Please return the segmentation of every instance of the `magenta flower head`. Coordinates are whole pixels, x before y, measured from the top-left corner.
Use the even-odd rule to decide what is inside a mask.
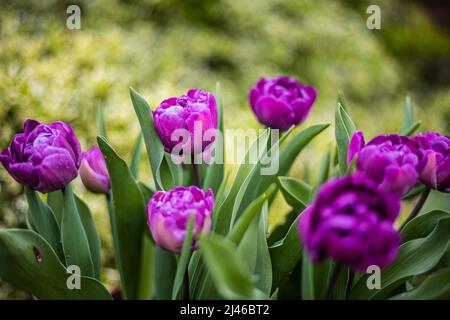
[[[423,151],[426,159],[426,164],[421,174],[420,178],[423,183],[429,187],[448,193],[450,192],[450,137],[433,132],[427,132],[423,134],[419,134],[413,138],[419,145]]]
[[[147,207],[147,222],[154,240],[160,247],[173,252],[180,252],[187,232],[188,223],[191,216],[194,215],[193,234],[191,248],[196,249],[198,240],[201,234],[206,234],[210,232],[212,222],[211,218],[214,204],[214,196],[212,190],[208,189],[206,192],[195,186],[188,187],[177,187],[169,191],[159,191],[155,193],[149,201]]]
[[[153,112],[154,121],[157,131],[166,151],[171,152],[173,148],[181,142],[182,138],[175,133],[175,137],[173,135],[176,130],[182,129],[189,134],[189,140],[191,152],[202,151],[215,139],[203,139],[205,132],[210,129],[216,130],[218,125],[217,107],[215,98],[213,94],[199,89],[190,89],[186,95],[182,95],[178,97],[174,97],[164,100]]]
[[[366,176],[378,184],[380,189],[391,192],[401,196],[407,193],[418,181],[419,175],[423,168],[424,164],[422,153],[417,143],[408,137],[395,134],[379,135],[364,145],[364,138],[361,131],[356,131],[353,135],[350,142],[347,157],[347,163],[350,163],[356,155],[358,158],[356,164],[358,171],[365,173]]]
[[[298,81],[289,77],[276,77],[274,78],[261,78],[254,87],[250,90],[249,97],[250,106],[260,122],[268,127],[285,131],[294,125],[298,125],[305,121],[317,96],[317,91],[314,87],[308,86],[304,86]]]
[[[79,142],[72,129],[68,124],[61,121],[54,122],[50,124],[42,124],[35,120],[27,120],[24,124],[24,132],[15,135],[10,146],[3,150],[0,155],[0,161],[12,177],[18,182],[32,189],[45,193],[51,192],[65,187],[69,182],[76,178],[80,162],[80,156],[81,152]]]
[[[88,190],[95,193],[108,193],[110,189],[110,183],[109,176],[106,165],[104,157],[99,148],[94,146],[89,151],[82,154],[82,158],[79,173],[80,171],[80,176],[83,183]]]
[[[299,222],[299,232],[303,243],[312,261],[318,262],[328,257],[345,264],[353,270],[365,272],[367,267],[371,265],[376,265],[383,268],[395,259],[400,243],[400,234],[393,228],[393,223],[399,213],[400,201],[398,197],[391,193],[380,191],[376,184],[362,174],[358,173],[354,175],[330,180],[321,187],[313,204],[302,213]]]

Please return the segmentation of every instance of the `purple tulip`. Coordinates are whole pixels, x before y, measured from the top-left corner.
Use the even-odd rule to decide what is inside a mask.
[[[198,153],[204,150],[213,140],[208,141],[202,137],[208,129],[217,129],[218,121],[216,101],[213,94],[199,89],[190,89],[186,95],[182,95],[178,97],[174,97],[164,100],[153,112],[154,121],[158,133],[166,151],[171,152],[174,147],[180,143],[179,137],[171,137],[175,130],[180,129],[184,129],[189,135],[191,152]],[[196,125],[201,126],[197,136]]]
[[[450,137],[434,132],[427,132],[424,134],[419,134],[413,138],[424,152],[426,164],[421,174],[420,178],[423,183],[429,187],[448,193],[450,192]]]
[[[104,157],[99,148],[94,146],[89,151],[82,154],[82,158],[80,168],[79,170],[81,179],[86,188],[92,192],[97,193],[108,193],[110,189],[110,183],[109,176],[106,165]]]
[[[210,232],[212,222],[211,217],[214,204],[214,196],[211,189],[204,191],[195,186],[188,187],[177,187],[169,191],[159,191],[155,193],[149,201],[147,207],[147,222],[154,240],[158,245],[167,250],[177,252],[181,250],[187,231],[188,223],[191,216],[194,215],[194,220],[192,238],[191,249],[196,249],[198,240],[201,234],[206,234]]]
[[[350,163],[355,156],[358,157],[356,165],[358,171],[365,173],[367,177],[371,179],[379,185],[380,189],[395,193],[400,196],[404,195],[418,182],[419,174],[422,170],[424,163],[422,154],[417,143],[408,137],[395,134],[383,135],[379,135],[364,145],[364,138],[361,131],[356,131],[352,137],[349,146],[347,157],[347,163]]]
[[[367,267],[371,265],[376,265],[383,268],[395,259],[400,243],[400,234],[393,228],[393,223],[398,215],[400,208],[400,200],[396,195],[379,190],[376,184],[362,174],[358,173],[354,175],[330,180],[321,187],[313,204],[302,213],[298,226],[301,238],[312,261],[318,262],[328,257],[345,264],[353,270],[365,272]]]
[[[304,86],[295,79],[288,77],[276,77],[274,78],[261,78],[254,87],[250,90],[249,97],[249,102],[256,116],[261,123],[271,128],[285,131],[294,125],[298,125],[304,122],[308,115],[317,96],[317,91],[314,87],[308,86]]]
[[[69,182],[76,178],[80,162],[81,155],[80,145],[71,127],[66,123],[59,121],[48,124],[42,124],[35,120],[27,120],[24,124],[24,132],[15,135],[10,146],[3,150],[0,155],[0,161],[13,178],[20,183],[35,190],[45,193],[51,192],[65,187]]]

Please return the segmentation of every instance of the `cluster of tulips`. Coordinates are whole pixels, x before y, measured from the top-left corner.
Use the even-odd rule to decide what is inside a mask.
[[[99,147],[95,146],[86,152],[81,152],[80,144],[70,125],[61,121],[45,124],[32,119],[24,122],[24,131],[14,136],[10,145],[1,152],[0,161],[11,176],[25,187],[29,208],[27,218],[29,230],[0,229],[0,255],[5,262],[0,262],[0,277],[28,291],[38,298],[112,298],[100,282],[100,249],[99,238],[86,204],[71,191],[70,184],[79,174],[85,187],[92,192],[106,195],[117,266],[121,277],[120,297],[131,299],[202,299],[219,298],[242,299],[295,298],[426,298],[423,287],[450,278],[447,247],[449,241],[450,213],[438,211],[417,215],[432,189],[445,193],[450,193],[450,137],[434,132],[414,134],[418,126],[413,120],[410,104],[405,107],[407,122],[403,134],[381,134],[366,143],[362,132],[357,130],[340,98],[336,111],[336,145],[323,156],[314,186],[286,176],[296,156],[314,137],[327,128],[327,124],[311,126],[291,137],[296,127],[305,121],[316,100],[317,90],[292,78],[261,78],[249,92],[249,103],[258,120],[267,127],[254,143],[266,146],[255,164],[244,159],[233,182],[228,183],[223,163],[173,165],[169,155],[181,141],[173,137],[176,130],[185,129],[190,135],[188,153],[204,153],[216,140],[194,141],[196,124],[200,123],[203,135],[207,130],[222,130],[223,109],[219,90],[215,94],[198,89],[190,89],[186,94],[164,100],[152,111],[144,98],[132,89],[131,98],[142,129],[130,166],[118,156],[107,140],[103,123],[98,138]],[[276,189],[280,191],[292,209],[285,221],[268,234],[268,208],[272,204]],[[139,154],[142,137],[145,143],[153,176],[151,185],[138,181]],[[261,159],[273,150],[279,147],[280,170],[276,174],[260,175]],[[371,265],[382,269],[381,286],[373,291],[366,286],[367,270]],[[81,273],[81,289],[68,289],[66,283],[68,266],[79,266]],[[420,194],[417,205],[400,226],[399,217],[402,199],[410,199]],[[280,140],[269,139],[270,130],[281,130]],[[437,297],[449,296],[448,285]],[[403,264],[410,253],[409,265]]]

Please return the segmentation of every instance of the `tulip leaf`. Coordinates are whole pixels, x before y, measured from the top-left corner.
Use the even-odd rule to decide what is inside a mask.
[[[266,193],[264,193],[252,202],[243,213],[239,218],[227,237],[234,243],[237,245],[239,244],[246,231],[254,219],[255,216],[260,213],[264,204],[271,196],[274,193],[275,189],[274,187],[268,189]]]
[[[125,161],[121,159],[106,140],[102,137],[98,137],[97,140],[100,148],[105,158],[111,182],[111,191],[112,197],[110,203],[111,207],[110,216],[114,246],[116,263],[120,273],[124,295],[128,299],[136,299],[139,286],[139,270],[141,258],[142,235],[146,227],[145,208],[144,199],[139,186],[132,174]]]
[[[62,243],[66,264],[68,266],[74,265],[79,267],[83,276],[95,277],[94,266],[88,239],[74,195],[70,183],[63,189],[64,199],[64,204],[63,217],[61,223],[61,235]]]
[[[356,128],[353,122],[348,114],[344,109],[340,103],[338,102],[336,109],[335,116],[335,138],[337,143],[338,151],[339,172],[341,176],[347,172],[347,166],[346,162],[348,147],[351,138]]]
[[[229,231],[234,221],[244,195],[249,185],[253,172],[255,171],[262,156],[265,148],[261,147],[267,145],[270,129],[266,129],[251,146],[238,170],[234,181],[225,199],[218,209],[214,212],[215,218],[213,229],[218,233],[223,234],[227,234]],[[254,157],[256,154],[258,160],[256,164],[249,161],[250,157]]]
[[[147,204],[149,200],[155,192],[152,188],[145,184],[141,182],[138,182],[139,187],[143,196],[145,204]]]
[[[269,250],[272,262],[273,278],[273,282],[272,289],[275,289],[286,276],[291,272],[301,259],[302,255],[302,247],[299,238],[297,228],[300,216],[300,215],[294,220],[285,237],[271,246]]]
[[[411,240],[425,237],[432,232],[435,227],[441,219],[450,218],[450,213],[442,210],[434,210],[420,216],[416,217],[412,220],[408,222],[402,230],[402,238],[403,242],[407,242]]]
[[[417,287],[411,290],[397,295],[390,298],[390,299],[395,300],[426,300],[449,299],[450,295],[450,267],[449,267],[438,270],[430,275]]]
[[[278,177],[278,183],[281,192],[286,201],[294,210],[299,211],[305,208],[309,200],[312,189],[310,186],[301,180],[295,178],[287,177]]]
[[[133,175],[138,180],[138,176],[140,164],[140,157],[142,146],[142,134],[140,133],[136,139],[134,146],[131,160],[130,165],[130,169]]]
[[[111,297],[106,288],[97,280],[89,277],[82,276],[79,278],[80,282],[80,289],[69,289],[67,283],[72,283],[70,277],[77,277],[68,272],[46,240],[33,231],[21,229],[2,229],[0,232],[0,278],[28,292],[39,299],[52,300],[56,299],[61,300],[110,300]]]
[[[236,246],[229,240],[222,236],[215,234],[211,234],[201,239],[201,250],[207,267],[212,277],[213,283],[222,297],[226,299],[261,299],[266,296],[254,286],[254,280],[250,273],[247,266],[238,255]]]
[[[271,260],[267,243],[268,221],[268,201],[266,200],[263,205],[260,214],[255,216],[251,224],[246,231],[238,247],[238,252],[248,264],[251,273],[258,277],[255,286],[267,295],[270,295],[272,287],[272,269]]]
[[[290,210],[284,217],[284,221],[276,226],[270,234],[268,241],[269,247],[270,247],[278,241],[284,238],[292,224],[299,214],[299,211],[295,210]]]
[[[177,267],[172,292],[172,300],[175,300],[177,297],[182,285],[186,270],[186,268],[188,265],[191,254],[192,239],[193,227],[195,215],[191,215],[188,222],[186,234],[183,244]],[[185,299],[190,297],[182,297]]]
[[[143,300],[148,300],[153,298],[154,282],[155,248],[156,250],[155,245],[152,240],[148,231],[144,231],[142,238],[142,245],[141,256],[140,271],[139,284],[138,299]]]
[[[101,257],[101,243],[99,235],[92,216],[89,208],[85,202],[82,199],[75,195],[75,198],[78,210],[88,241],[92,260],[94,269],[94,275],[96,279],[100,279]]]
[[[314,199],[318,191],[322,184],[328,180],[330,174],[331,156],[331,147],[326,150],[326,151],[321,160],[314,186],[311,192],[310,191],[309,204]]]
[[[329,124],[317,124],[309,127],[299,132],[289,140],[285,146],[281,147],[283,143],[293,131],[292,128],[281,136],[278,142],[274,144],[269,152],[263,155],[266,165],[268,162],[268,154],[272,157],[271,162],[271,166],[276,166],[278,163],[278,169],[272,174],[261,174],[260,165],[253,175],[250,185],[255,187],[248,190],[241,205],[241,211],[247,207],[250,202],[262,193],[273,183],[277,183],[277,177],[280,176],[287,175],[296,158],[299,154],[309,143],[315,137],[329,126]],[[278,147],[278,156],[276,151]]]
[[[301,270],[301,285],[302,299],[307,300],[319,299],[323,299],[325,293],[332,264],[329,260],[314,264],[310,259],[306,251],[303,251],[303,255],[301,263],[302,267]]]
[[[162,190],[166,190],[175,185],[164,156],[164,148],[157,133],[151,109],[146,100],[138,93],[134,89],[130,88],[130,94],[134,109],[138,118],[146,147],[150,165],[157,189]]]
[[[400,285],[410,277],[427,272],[436,266],[448,249],[450,242],[450,218],[446,218],[440,220],[432,232],[427,237],[411,240],[401,245],[395,261],[381,272],[381,289],[377,289],[369,290],[366,283],[369,275],[362,276],[353,288],[350,297],[353,299],[362,299],[385,298],[393,290]]]
[[[219,160],[217,164],[214,160],[207,168],[205,178],[203,184],[203,189],[211,188],[215,195],[219,188],[224,177],[224,162]],[[216,91],[215,96],[217,104],[218,118],[218,127],[219,133],[223,135],[223,104],[220,86],[220,82],[217,82],[216,87]],[[213,146],[215,154],[220,153],[222,154],[222,158],[224,158],[224,146],[222,141],[221,149],[217,148],[219,141],[219,137],[216,137],[214,144],[217,145]]]
[[[99,104],[98,106],[97,104],[97,123],[98,131],[99,135],[104,137],[107,138],[106,128],[105,124],[104,113],[103,107]]]
[[[63,263],[65,261],[62,251],[60,236],[60,229],[57,221],[51,209],[41,198],[36,191],[34,191],[27,187],[25,187],[25,192],[29,207],[27,219],[35,231],[48,241],[48,242],[60,258]]]
[[[413,108],[411,103],[411,99],[408,95],[405,99],[404,110],[403,123],[401,131],[401,134],[407,136],[413,135],[420,125],[420,121],[416,121],[415,118]]]
[[[155,295],[156,299],[161,300],[170,300],[172,296],[172,293],[177,266],[175,255],[171,252],[165,250],[157,246],[155,249],[155,270],[154,275],[155,291]]]

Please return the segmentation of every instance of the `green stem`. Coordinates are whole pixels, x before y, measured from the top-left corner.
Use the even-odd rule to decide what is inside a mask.
[[[192,154],[192,159],[191,157],[192,163],[192,165],[194,176],[195,185],[200,188],[202,187],[200,169],[198,165],[194,162],[195,158],[194,154]]]
[[[401,226],[400,229],[401,230],[403,229],[406,224],[417,216],[424,204],[430,193],[431,189],[427,187],[422,193],[418,201],[412,211],[408,217]]]
[[[341,264],[337,262],[334,266],[333,270],[331,275],[327,286],[325,295],[324,299],[326,300],[330,300],[331,299],[332,291],[336,283],[340,272],[342,268],[342,266]]]
[[[189,281],[189,273],[188,268],[189,262],[186,266],[186,267],[183,280],[182,295],[182,299],[187,301],[190,300],[190,296],[189,287],[190,286]]]
[[[349,272],[349,276],[346,288],[345,295],[345,300],[348,300],[353,284],[354,279],[355,275],[355,272],[351,270]]]

